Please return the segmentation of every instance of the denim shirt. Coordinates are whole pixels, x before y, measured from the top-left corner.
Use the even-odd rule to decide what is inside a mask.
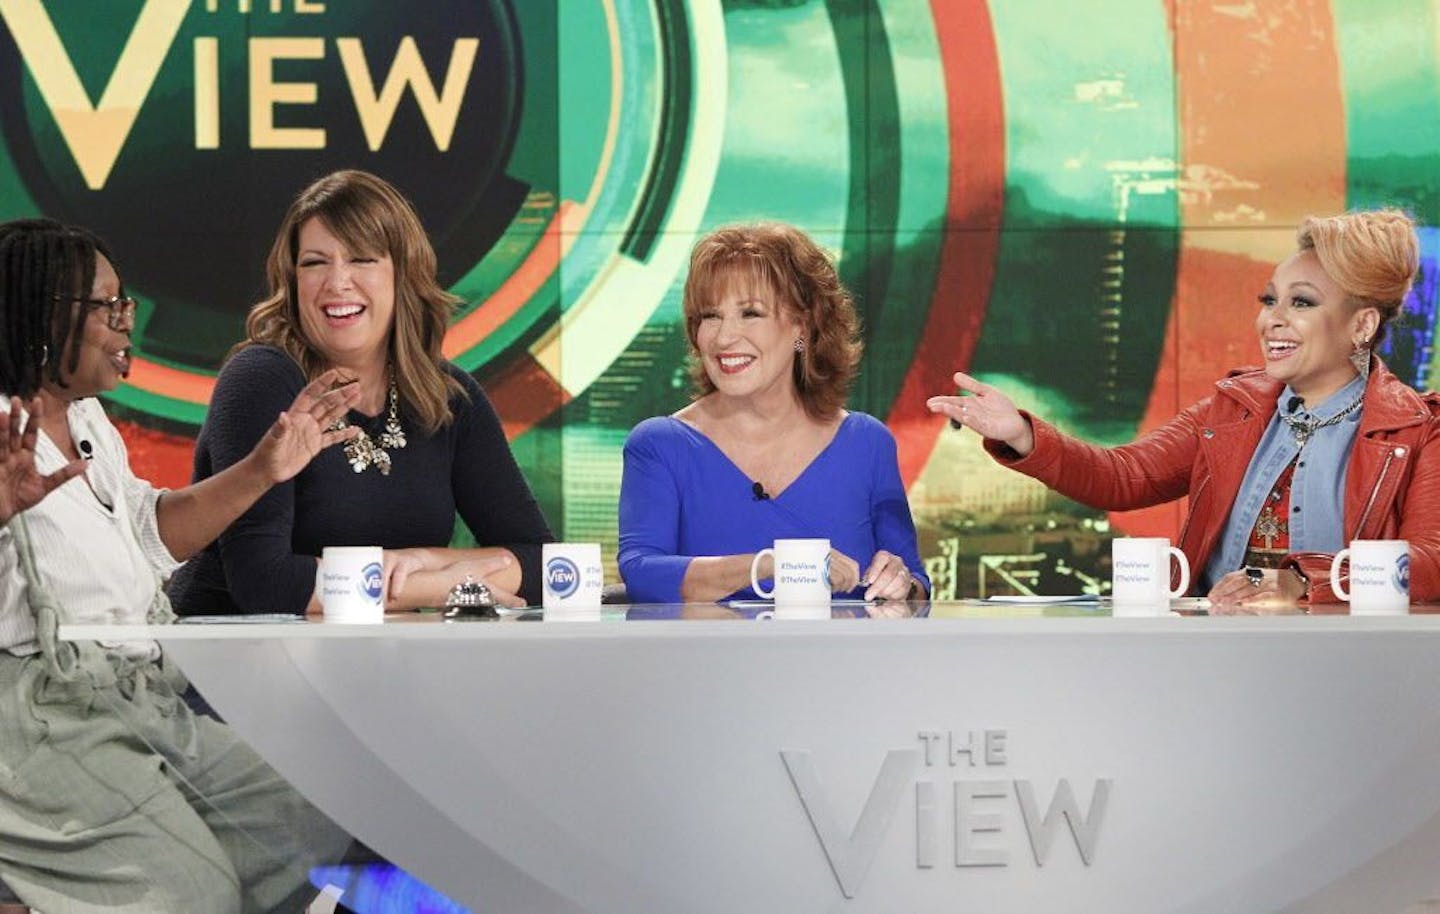
[[[1349,459],[1363,411],[1363,405],[1337,423],[1314,431],[1296,465],[1290,492],[1289,534],[1290,551],[1338,552],[1344,545],[1344,488]],[[1206,567],[1203,588],[1208,591],[1224,575],[1240,568],[1258,515],[1283,470],[1301,453],[1292,430],[1282,419],[1295,392],[1287,385],[1278,398],[1276,411],[1264,433],[1248,467],[1219,542]],[[1311,411],[1301,407],[1293,416],[1322,422],[1343,410],[1364,392],[1366,381],[1358,376]]]

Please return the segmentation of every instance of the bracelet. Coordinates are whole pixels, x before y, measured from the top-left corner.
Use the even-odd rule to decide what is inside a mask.
[[[923,589],[916,577],[911,573],[910,585],[905,598],[906,601],[913,601],[921,598],[921,594],[923,594]]]
[[[1298,565],[1291,565],[1287,568],[1297,576],[1303,585],[1304,589],[1299,599],[1307,603],[1310,599],[1310,581]]]

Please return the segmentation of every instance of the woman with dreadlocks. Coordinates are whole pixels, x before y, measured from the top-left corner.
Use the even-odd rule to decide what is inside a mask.
[[[354,430],[325,431],[355,401],[354,385],[333,388],[333,371],[305,387],[245,459],[199,484],[175,491],[158,491],[130,472],[124,443],[94,397],[115,387],[127,372],[136,301],[126,295],[106,246],[89,231],[38,218],[0,224],[0,497],[0,877],[28,904],[47,911],[206,912],[300,910],[310,864],[338,860],[349,840],[222,724],[193,714],[179,698],[186,684],[153,642],[65,643],[55,637],[58,622],[139,623],[172,619],[159,580],[215,537],[270,487],[294,476],[324,447],[349,438]]]

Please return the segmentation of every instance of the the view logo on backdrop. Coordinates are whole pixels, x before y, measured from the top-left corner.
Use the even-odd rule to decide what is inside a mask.
[[[401,4],[369,0],[112,0],[86,4],[0,0],[0,124],[13,173],[0,179],[29,195],[29,210],[93,227],[117,249],[125,282],[144,299],[164,303],[144,326],[144,350],[181,366],[213,368],[239,333],[245,309],[263,292],[263,260],[284,209],[299,189],[324,172],[343,167],[367,168],[395,180],[418,206],[438,247],[446,283],[474,267],[500,236],[524,200],[526,187],[505,173],[520,122],[521,48],[515,14],[508,0],[448,4],[444,16],[420,16]]]

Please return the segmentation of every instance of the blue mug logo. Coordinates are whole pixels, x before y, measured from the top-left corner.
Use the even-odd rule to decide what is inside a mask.
[[[362,596],[376,603],[380,602],[382,596],[383,582],[383,570],[381,564],[372,562],[363,569],[357,586]]]
[[[825,586],[828,590],[832,587],[831,570],[831,554],[827,552],[823,561],[822,570],[822,579]]]
[[[545,587],[554,595],[560,598],[567,598],[578,590],[580,582],[580,576],[578,568],[574,562],[562,556],[553,557],[547,564],[545,571]]]
[[[1392,577],[1392,582],[1398,591],[1408,594],[1410,582],[1410,558],[1408,553],[1399,555],[1396,561]]]

